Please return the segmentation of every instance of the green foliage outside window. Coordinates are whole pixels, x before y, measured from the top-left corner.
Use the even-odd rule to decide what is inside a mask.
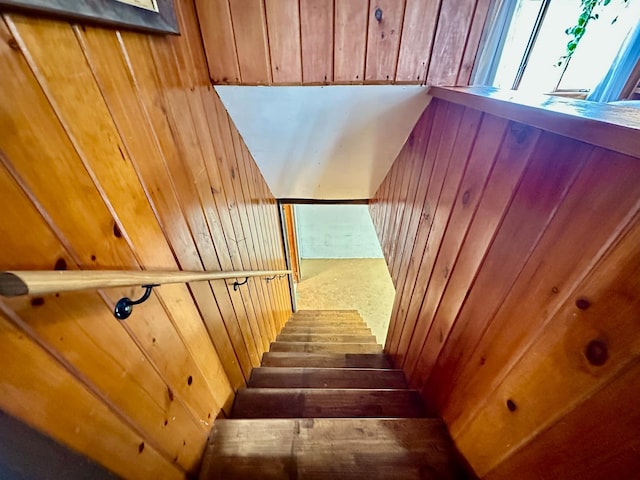
[[[605,7],[611,3],[611,0],[581,0],[582,10],[575,25],[566,29],[565,32],[570,38],[566,47],[566,54],[560,58],[557,65],[560,66],[564,63],[568,62],[586,31],[587,26],[590,22],[599,18],[599,14],[593,12],[599,7]],[[623,0],[625,4],[630,0]],[[617,20],[617,16],[612,22],[613,23]]]

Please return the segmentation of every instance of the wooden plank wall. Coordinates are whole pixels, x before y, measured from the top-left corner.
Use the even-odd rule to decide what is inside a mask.
[[[292,1],[270,0],[195,0],[212,82],[216,84],[269,85],[368,84],[393,84],[467,85],[488,11],[490,0],[306,0]],[[380,20],[375,17],[378,9],[383,13]]]
[[[211,86],[193,3],[176,1],[182,36],[152,36],[3,13],[0,23],[0,197],[0,266],[4,269],[145,269],[192,270],[281,269],[285,267],[277,206],[250,153]],[[196,471],[214,418],[229,411],[236,388],[241,387],[292,311],[286,279],[271,281],[255,278],[237,292],[223,281],[161,286],[126,322],[119,323],[110,312],[120,296],[139,297],[141,288],[123,288],[27,298],[0,298],[0,409],[126,478],[181,478]]]
[[[404,370],[412,387],[420,389],[427,404],[443,417],[456,444],[479,476],[492,479],[533,478],[565,479],[630,478],[640,471],[638,449],[640,377],[640,212],[640,159],[605,149],[435,98],[422,116],[369,207],[397,290],[386,348],[396,365]]]

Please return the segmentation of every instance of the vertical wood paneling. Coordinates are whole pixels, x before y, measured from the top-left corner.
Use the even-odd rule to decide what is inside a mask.
[[[418,227],[423,217],[422,208],[432,172],[433,162],[425,161],[425,150],[428,146],[434,122],[436,111],[446,112],[446,105],[442,102],[435,101],[433,107],[426,110],[418,124],[423,124],[416,133],[418,140],[418,145],[425,145],[419,147],[415,153],[417,157],[417,163],[422,166],[417,184],[417,190],[410,192],[407,197],[410,203],[409,210],[405,216],[405,224],[407,225],[406,234],[402,235],[394,262],[396,267],[392,270],[392,276],[395,280],[397,294],[395,298],[392,312],[396,315],[399,307],[399,300],[404,290],[407,272],[409,268],[408,262],[413,248],[413,240],[416,236]],[[402,325],[397,321],[390,324],[387,335],[385,349],[388,353],[395,352]],[[402,155],[407,153],[403,150]]]
[[[422,311],[425,317],[431,319],[430,329],[432,333],[425,338],[413,376],[415,383],[421,387],[428,376],[441,346],[448,335],[454,320],[489,245],[502,218],[501,214],[507,209],[514,191],[526,166],[540,134],[537,129],[529,129],[517,124],[511,124],[496,159],[494,169],[488,180],[473,219],[464,237],[449,227],[438,260],[440,267],[436,266],[436,274],[446,281],[444,286],[435,282],[430,285],[427,299]],[[481,193],[469,194],[475,187],[466,188],[463,181],[462,201],[455,206],[463,212],[469,205],[469,200]],[[450,253],[458,242],[459,254],[455,260]]]
[[[179,159],[179,154],[168,116],[169,110],[153,64],[143,59],[153,57],[148,42],[138,36],[126,34],[123,39],[123,54],[129,61],[129,73],[137,90],[130,94],[140,103],[149,120],[150,127],[155,133],[161,158],[165,159],[165,169],[160,169],[146,161],[143,150],[138,160],[139,169],[153,198],[154,193],[165,201],[156,203],[156,208],[173,247],[173,251],[183,269],[196,270],[203,269],[203,260],[199,254],[196,239],[200,242],[204,237],[197,232],[208,232],[197,209],[184,207],[198,202],[193,199],[193,190]],[[208,330],[234,388],[243,384],[244,379],[238,363],[249,371],[251,367],[242,340],[237,341],[238,331],[234,312],[226,298],[224,285],[219,282],[212,282],[210,287],[205,283],[196,283],[190,286]],[[236,341],[231,345],[228,335]],[[240,305],[237,309],[242,312],[245,308]],[[177,236],[181,242],[172,242]],[[217,312],[216,300],[221,311]],[[110,76],[108,70],[104,76]]]
[[[536,248],[528,260],[516,283],[492,320],[476,350],[477,355],[484,355],[486,368],[480,370],[474,369],[473,380],[464,389],[467,394],[494,388],[509,372],[518,358],[514,353],[527,348],[549,318],[535,313],[542,311],[551,316],[573,291],[584,276],[619,234],[628,221],[629,210],[638,209],[638,178],[637,159],[607,154],[605,150],[596,149],[590,157]],[[463,428],[478,412],[482,404],[469,405],[468,401],[461,398],[457,401],[449,401],[448,406],[443,412],[446,418],[457,418],[450,428],[457,430]],[[515,311],[522,323],[513,324],[511,320]],[[598,219],[598,230],[594,229],[589,220]],[[524,303],[529,306],[525,312],[519,307]],[[460,378],[469,378],[470,371]]]
[[[638,429],[638,409],[621,383],[624,377],[637,395],[637,388],[629,376],[640,354],[638,335],[632,326],[640,311],[638,292],[640,183],[640,160],[439,100],[433,100],[424,117],[433,121],[420,121],[372,202],[372,214],[389,265],[397,268],[396,295],[386,347],[397,366],[402,366],[412,385],[421,390],[426,402],[442,415],[456,444],[479,476],[490,478],[609,478],[612,472],[632,472],[636,463],[634,429]],[[415,189],[399,179],[416,173],[413,155],[418,151],[423,163],[420,185]],[[424,148],[414,148],[421,135],[429,140]],[[430,176],[427,187],[421,184],[426,171]],[[388,246],[401,238],[405,246]],[[618,408],[630,410],[621,417]],[[599,444],[594,435],[608,441]],[[587,438],[584,452],[580,439]]]
[[[271,82],[271,64],[269,56],[269,48],[266,29],[267,29],[263,0],[234,0],[229,2],[235,37],[235,42],[242,83],[253,84],[267,84]]]
[[[418,382],[413,374],[423,345],[430,333],[437,335],[439,340],[442,336],[442,332],[429,332],[433,315],[445,288],[470,222],[474,214],[493,164],[502,139],[508,126],[505,120],[485,116],[478,132],[478,140],[472,148],[462,177],[458,176],[462,171],[455,168],[456,175],[446,178],[456,185],[452,188],[444,187],[437,207],[422,266],[420,279],[414,290],[412,301],[407,312],[407,319],[417,318],[415,329],[406,331],[408,340],[408,351],[405,361],[406,371],[410,373],[409,381],[413,386]],[[462,158],[466,159],[466,153],[461,156],[454,150],[452,161]],[[407,343],[401,341],[401,350]],[[455,166],[464,164],[456,162]]]
[[[531,478],[539,478],[543,477],[573,480],[588,478],[604,479],[615,478],[625,478],[640,470],[640,457],[637,453],[640,446],[640,438],[637,434],[640,424],[640,410],[636,408],[637,400],[640,390],[640,364],[636,363],[603,387],[590,398],[575,408],[545,431],[541,432],[534,442],[527,443],[525,448],[520,448],[514,455],[491,471],[485,478],[492,479],[525,478],[523,471]],[[623,445],[627,448],[610,448],[615,445]]]
[[[457,383],[461,365],[467,364],[479,339],[490,319],[495,313],[511,288],[529,255],[541,236],[584,163],[592,147],[546,133],[541,140],[529,163],[528,168],[480,269],[474,285],[458,313],[451,333],[425,386],[425,390],[431,389],[433,403],[439,411],[443,409],[451,391]],[[494,277],[504,279],[500,284],[491,281]]]
[[[236,50],[233,26],[229,4],[229,0],[195,0],[200,27],[202,31],[202,37],[205,49],[211,79],[213,83],[232,84],[241,83],[241,79]]]
[[[412,155],[414,164],[411,174],[410,182],[406,194],[406,204],[401,218],[402,224],[399,234],[395,254],[392,258],[391,275],[396,285],[400,283],[399,278],[401,271],[401,262],[407,242],[407,238],[414,238],[417,218],[419,211],[418,198],[422,200],[425,196],[418,193],[422,182],[425,186],[425,193],[432,165],[423,161],[425,155],[433,120],[433,113],[435,109],[427,109],[419,120],[417,125],[421,125],[416,133],[412,146],[406,143],[405,148],[408,146],[413,149]],[[402,270],[406,270],[406,264]]]
[[[411,287],[403,296],[400,303],[400,317],[405,321],[398,340],[397,354],[403,365],[408,362],[413,367],[417,353],[408,349],[413,336],[421,307],[424,300],[443,237],[446,231],[450,213],[458,193],[459,188],[476,135],[481,127],[491,132],[495,129],[506,128],[506,122],[501,122],[497,119],[485,123],[480,113],[472,110],[464,110],[455,106],[449,113],[454,116],[453,126],[457,124],[456,115],[462,115],[458,128],[444,129],[443,140],[435,155],[438,160],[443,159],[441,164],[435,163],[438,170],[437,175],[432,176],[425,206],[429,211],[425,219],[423,231],[418,234],[419,242],[414,250],[411,262],[416,273],[410,277]],[[406,371],[411,373],[412,368]]]
[[[442,0],[440,11],[426,83],[430,85],[455,85],[458,76],[477,0]]]
[[[472,71],[475,61],[488,12],[490,4],[490,0],[477,0],[474,15],[466,42],[463,55],[456,82],[456,85],[469,85]],[[489,24],[486,28],[492,28]]]
[[[0,251],[3,269],[219,269],[283,267],[283,253],[278,243],[277,209],[272,196],[209,81],[193,3],[176,3],[182,35],[173,37],[150,36],[5,14],[0,25],[0,60],[5,74],[0,77],[0,192],[5,208],[0,223],[3,234]],[[110,312],[120,296],[139,297],[140,288],[120,288],[101,291],[3,300],[0,304],[4,346],[0,408],[127,478],[179,477],[196,472],[212,421],[232,406],[234,389],[240,388],[291,311],[285,281],[255,279],[237,292],[223,281],[163,286],[125,322],[118,322]]]
[[[272,0],[197,0],[198,19],[213,83],[230,84],[387,84],[400,83],[444,85],[466,85],[469,80],[489,6],[489,0],[378,0],[306,0],[283,2]],[[374,19],[377,8],[383,12],[381,22]]]
[[[83,386],[79,380],[35,343],[24,336],[24,332],[9,323],[4,313],[0,315],[0,360],[4,366],[0,372],[0,387],[3,411],[21,419],[29,419],[29,425],[40,430],[59,441],[103,464],[110,467],[112,471],[126,478],[143,478],[151,476],[180,479],[185,477],[184,471],[174,465],[151,445],[145,444],[145,439],[127,425],[106,405]]]
[[[137,96],[122,55],[109,54],[120,50],[117,38],[108,32],[100,29],[75,30],[103,96],[108,105],[115,124],[119,131],[138,131],[137,135],[123,137],[123,149],[129,157],[146,192],[152,200],[159,222],[180,265],[189,270],[202,269],[201,264],[187,225],[185,221],[171,181],[165,171],[144,160],[148,155],[163,163],[163,156],[153,129],[149,123],[147,113]],[[192,302],[180,301],[168,301],[175,309],[178,304],[184,311],[177,315],[178,321],[176,325],[209,382],[225,377],[219,370],[222,366],[218,357],[208,345],[209,341],[203,323],[194,321],[188,322],[184,319],[198,319],[199,315]],[[233,397],[228,385],[214,385],[213,389],[217,396],[218,404],[228,407]],[[190,294],[184,286],[177,285],[162,290],[165,297],[175,290],[181,295]],[[226,332],[217,334],[214,344],[219,345],[223,338],[227,343]],[[202,287],[209,290],[205,284],[198,284],[198,288]],[[223,355],[224,349],[218,348],[219,355]],[[218,313],[216,307],[209,314]],[[229,379],[234,377],[230,372]]]
[[[404,16],[405,0],[376,0],[370,2],[367,41],[367,49],[365,75],[367,81],[393,81],[395,77],[399,48]],[[377,20],[375,16],[377,10],[381,12],[381,20]]]
[[[298,2],[283,2],[279,0],[265,0],[266,18],[267,22],[273,84],[287,83],[302,83],[302,70],[300,24],[299,6]]]
[[[18,21],[14,26],[29,53],[33,62],[32,66],[55,109],[57,116],[72,139],[85,167],[96,178],[107,197],[116,216],[121,233],[128,240],[134,254],[140,263],[155,268],[175,268],[175,262],[130,162],[126,162],[118,169],[108,168],[112,164],[122,161],[122,156],[115,142],[96,142],[95,131],[111,139],[116,139],[118,134],[105,104],[95,101],[100,95],[72,32],[66,25],[54,30],[46,24]],[[177,332],[172,328],[155,328],[163,318],[175,324],[199,321],[198,317],[187,317],[184,310],[177,309],[173,312],[174,305],[191,301],[187,289],[160,289],[157,294],[166,310],[157,308],[156,323],[142,329],[144,322],[132,325],[139,341],[158,339],[165,332],[163,345],[165,354],[169,350],[174,361],[169,364],[172,383],[179,392],[186,383],[186,376],[179,372],[189,371],[198,380],[189,391],[192,398],[187,403],[191,405],[202,403],[199,414],[203,419],[211,414],[207,406],[211,393],[203,390],[206,386]],[[51,48],[55,49],[59,59],[71,69],[84,88],[68,82],[65,72],[55,69],[46,60],[52,53]],[[88,104],[93,101],[93,109],[77,109],[77,102]],[[156,355],[156,362],[163,362],[162,357],[155,348],[148,350]],[[37,42],[45,32],[49,40],[46,44]],[[172,292],[174,296],[165,298],[165,292]],[[118,298],[116,292],[113,302]]]
[[[188,470],[196,468],[199,456],[206,440],[206,431],[201,429],[195,418],[187,410],[179,395],[164,408],[149,400],[155,398],[166,399],[169,386],[140,353],[136,345],[136,338],[128,335],[113,317],[98,294],[92,293],[55,296],[37,299],[19,298],[7,300],[7,306],[45,342],[84,376],[90,378],[96,389],[111,392],[112,400],[125,415],[170,455],[178,459],[178,464]],[[11,249],[3,248],[0,263],[10,269],[17,262],[25,262],[25,267],[52,269],[52,263],[72,268],[78,256],[74,251],[67,253],[61,244],[55,245],[54,235],[41,216],[36,215],[36,208],[10,177],[6,170],[2,167],[2,193],[8,195],[6,202],[17,213],[30,220],[29,225],[20,219],[12,224],[3,223],[12,217],[2,215],[4,236],[14,239],[7,242]],[[16,151],[8,141],[13,136],[5,135],[0,148],[7,154],[2,163],[29,153]],[[73,244],[75,239],[71,231],[62,224],[52,224],[58,235],[62,234],[67,242]],[[38,207],[46,208],[47,202],[40,189],[28,189],[30,195],[40,194]],[[178,420],[169,428],[163,427],[163,421],[169,416]],[[189,439],[189,448],[184,450],[182,442]],[[42,250],[45,244],[53,247],[51,251]],[[49,146],[51,154],[55,152],[52,140]],[[179,385],[172,383],[176,389],[182,387],[182,381]],[[99,351],[94,347],[105,342]],[[46,264],[39,263],[43,259],[50,259]],[[27,134],[27,128],[21,128],[22,134]],[[88,194],[92,190],[87,186],[84,190]],[[41,245],[37,239],[47,239]],[[119,289],[118,294],[125,294],[124,289]],[[5,123],[8,118],[3,117],[3,132]],[[38,148],[38,144],[32,144],[31,148]],[[31,250],[38,252],[35,256]]]
[[[334,22],[334,0],[300,0],[300,13],[302,56],[302,63],[303,83],[328,83],[333,82]]]
[[[364,79],[365,57],[367,40],[369,0],[335,0],[335,42],[334,65],[334,83],[351,82],[361,83]]]
[[[516,448],[533,437],[600,388],[629,365],[637,362],[640,346],[636,325],[640,309],[640,300],[637,294],[640,288],[640,222],[636,220],[631,229],[611,250],[565,302],[506,378],[495,392],[495,398],[509,398],[522,412],[517,417],[499,401],[492,402],[473,420],[459,437],[459,448],[476,454],[467,456],[474,463],[477,472],[482,475],[494,468],[513,452],[503,450],[504,441]],[[593,304],[585,310],[576,306],[576,297],[587,299]],[[469,444],[484,436],[482,453],[470,448]],[[496,433],[496,437],[486,439],[487,422]]]
[[[401,42],[397,63],[396,82],[424,82],[428,69],[441,0],[407,0]]]

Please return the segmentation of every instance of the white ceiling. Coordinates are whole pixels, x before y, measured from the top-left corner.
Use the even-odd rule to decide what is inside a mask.
[[[367,199],[373,197],[430,98],[425,87],[417,86],[371,85],[359,86],[299,86],[287,87],[215,86],[217,91],[276,198],[334,199]]]

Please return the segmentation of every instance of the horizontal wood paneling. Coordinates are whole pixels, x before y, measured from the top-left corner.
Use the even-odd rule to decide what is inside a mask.
[[[608,478],[612,472],[628,473],[638,469],[632,432],[639,429],[637,405],[629,399],[639,393],[631,376],[639,357],[637,319],[640,312],[640,239],[640,159],[583,142],[526,124],[526,112],[513,121],[513,111],[536,109],[528,104],[520,108],[513,98],[504,115],[496,100],[486,99],[487,112],[465,106],[465,93],[459,92],[455,104],[437,97],[430,103],[369,207],[397,290],[386,347],[396,366],[403,369],[411,387],[420,389],[427,404],[443,417],[457,446],[481,478]],[[544,126],[543,117],[557,115],[540,107],[535,111],[536,125]],[[607,128],[619,128],[606,122],[588,125],[605,136]],[[471,106],[480,107],[478,95],[468,94]],[[583,450],[581,438],[606,438],[606,442],[587,441]],[[597,428],[587,426],[602,416]],[[624,390],[624,381],[634,393]]]
[[[489,0],[335,0],[302,0],[298,2],[279,2],[272,0],[196,0],[199,21],[212,79],[215,84],[278,85],[325,84],[397,84],[467,85],[489,5]],[[376,17],[376,10],[381,12],[380,21]]]
[[[210,83],[193,4],[176,2],[182,36],[151,36],[5,13],[0,21],[0,194],[4,208],[0,220],[0,263],[3,269],[150,269],[183,270],[282,269],[284,262],[277,205],[252,158]],[[237,292],[225,280],[162,286],[124,322],[117,322],[111,312],[120,296],[139,297],[139,287],[0,300],[2,338],[1,409],[126,478],[180,478],[196,472],[213,419],[230,412],[236,389],[242,386],[291,313],[287,281],[253,278]]]

